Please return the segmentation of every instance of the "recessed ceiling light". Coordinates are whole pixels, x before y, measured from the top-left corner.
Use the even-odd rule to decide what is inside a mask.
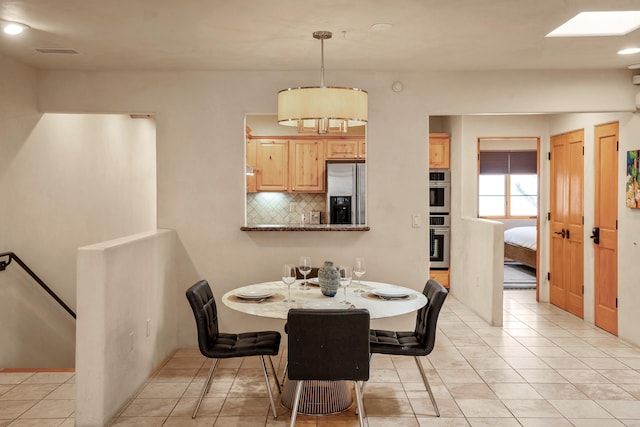
[[[640,53],[640,48],[628,48],[620,50],[617,53],[621,55],[628,55],[633,54]]]
[[[635,30],[640,27],[640,11],[602,11],[598,12],[582,12],[577,15],[548,34],[546,37],[570,37],[593,36],[616,36],[625,35]]]
[[[388,23],[376,23],[370,26],[371,30],[376,31],[385,31],[390,30],[393,26],[392,24]]]
[[[5,34],[12,35],[16,35],[21,34],[24,30],[28,28],[25,24],[20,23],[16,22],[8,22],[4,24],[3,25],[3,31]]]

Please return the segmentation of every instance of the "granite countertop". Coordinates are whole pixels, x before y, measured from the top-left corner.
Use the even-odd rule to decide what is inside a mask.
[[[350,225],[328,224],[319,224],[315,225],[307,224],[263,224],[259,225],[253,225],[240,227],[241,231],[369,231],[371,227],[364,225]]]

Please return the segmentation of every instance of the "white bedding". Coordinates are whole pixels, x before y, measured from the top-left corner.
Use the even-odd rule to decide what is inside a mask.
[[[528,248],[535,251],[536,249],[536,226],[528,226],[526,227],[515,227],[504,231],[504,241],[511,244],[520,246]]]

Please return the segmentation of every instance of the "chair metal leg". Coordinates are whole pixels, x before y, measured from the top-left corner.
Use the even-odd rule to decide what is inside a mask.
[[[298,381],[296,386],[295,395],[293,406],[291,410],[291,418],[290,427],[295,427],[295,423],[299,404],[302,387],[304,381]]]
[[[358,382],[359,381],[354,381],[354,387],[356,396],[357,408],[357,414],[359,418],[359,423],[360,427],[365,427],[364,420],[366,420],[366,416],[364,411],[363,398],[363,392],[364,384],[363,382],[362,390]],[[368,421],[367,424],[368,426]]]
[[[287,376],[288,366],[288,360],[285,364],[285,367],[283,373],[282,379],[281,386],[284,386],[285,381]]]
[[[279,395],[280,394],[282,393],[281,386],[280,382],[277,376],[277,373],[274,366],[271,356],[268,356],[269,361],[270,363],[271,369],[273,373],[278,390]]]
[[[422,376],[423,382],[426,388],[433,406],[437,417],[440,417],[440,415],[434,396],[428,381],[427,377],[421,364],[418,356],[414,356],[414,359]]]
[[[266,385],[269,397],[271,408],[273,413],[274,419],[277,419],[277,414],[275,405],[269,380],[264,359],[264,356],[260,355],[260,358]],[[276,384],[278,381],[276,376],[276,378]]]
[[[208,393],[212,380],[213,375],[218,363],[219,359],[213,359],[211,367],[206,378],[200,394],[196,406],[192,415],[192,419],[195,419],[201,405],[204,395]]]

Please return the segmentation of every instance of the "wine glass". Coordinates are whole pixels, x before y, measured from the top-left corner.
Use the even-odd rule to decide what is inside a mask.
[[[366,267],[364,258],[359,257],[355,259],[355,263],[354,265],[353,272],[358,278],[358,288],[353,292],[360,293],[364,292],[364,291],[361,287],[361,277],[365,274],[366,270]]]
[[[338,266],[339,276],[339,284],[344,290],[344,297],[342,303],[349,305],[352,304],[347,301],[346,297],[347,291],[347,287],[351,284],[352,278],[352,268],[349,266]]]
[[[287,285],[288,289],[288,297],[286,301],[290,303],[296,302],[291,297],[291,285],[295,282],[296,278],[296,266],[293,264],[284,264],[282,271],[282,281]]]
[[[306,276],[310,273],[312,268],[311,265],[311,258],[308,256],[301,256],[299,260],[298,269],[300,273],[304,276],[303,289],[302,287],[303,292],[308,290],[307,285],[307,281]]]

